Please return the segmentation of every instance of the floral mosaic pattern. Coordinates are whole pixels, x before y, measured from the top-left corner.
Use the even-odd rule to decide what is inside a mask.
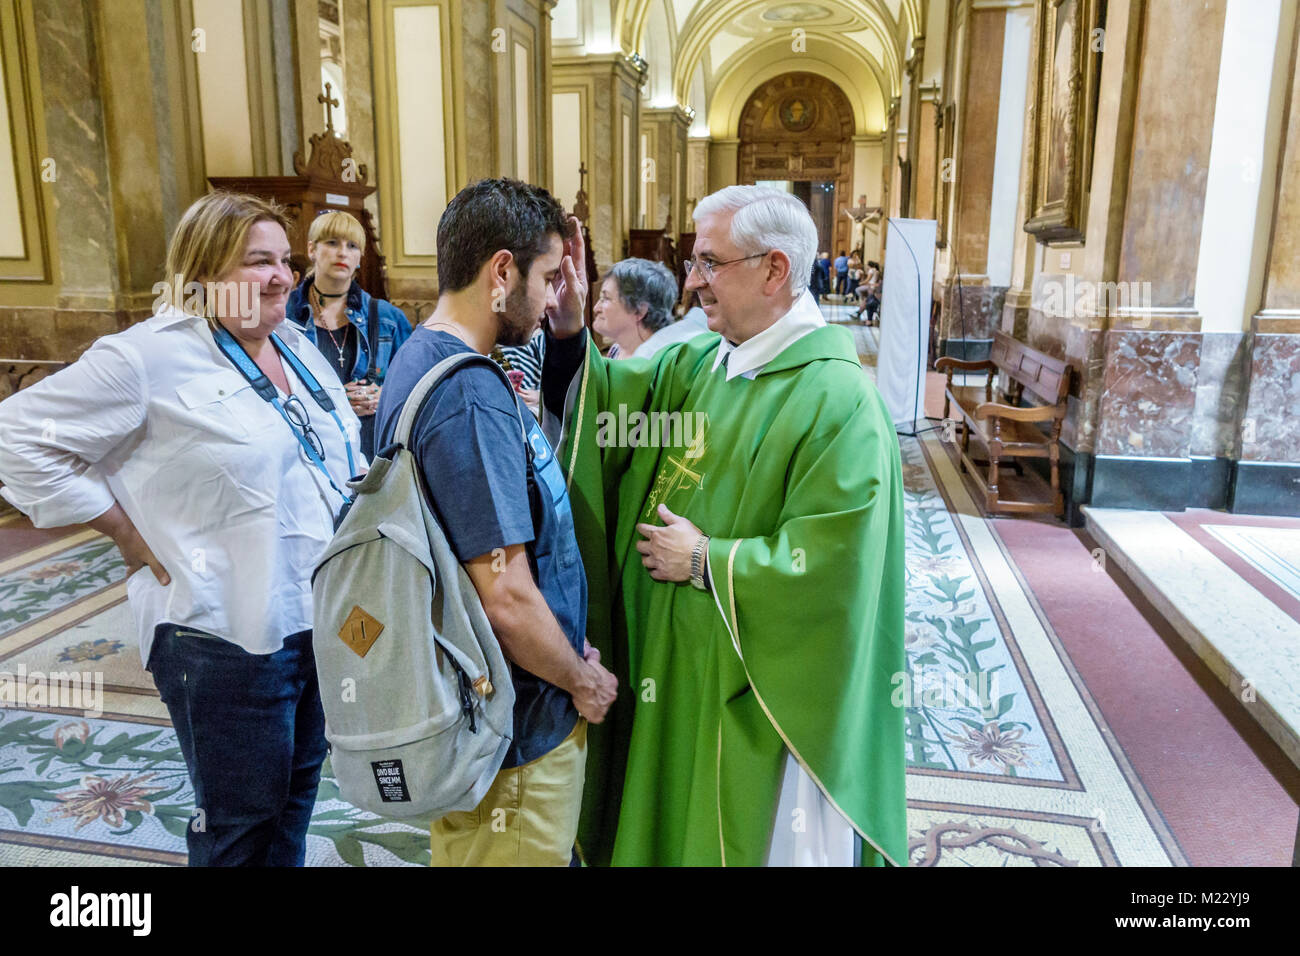
[[[101,660],[118,653],[126,646],[124,642],[106,639],[97,639],[93,641],[88,640],[66,647],[59,653],[57,660],[61,663],[76,663]]]
[[[1061,781],[1063,777],[987,599],[915,438],[901,438],[907,543],[906,647],[909,679],[895,683],[895,700],[905,706],[908,769]]]
[[[125,578],[126,568],[115,545],[108,538],[99,537],[53,555],[44,562],[0,576],[0,637],[47,614],[65,607]]]
[[[26,711],[0,711],[0,829],[20,829],[27,833],[94,841],[180,854],[186,853],[185,834],[193,813],[193,792],[173,730],[111,720],[86,720]],[[428,865],[430,851],[427,828],[375,817],[342,801],[326,761],[309,836],[307,865]]]

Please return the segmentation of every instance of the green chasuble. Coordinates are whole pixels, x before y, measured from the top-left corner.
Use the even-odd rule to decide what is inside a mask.
[[[619,696],[603,725],[591,727],[580,846],[587,862],[632,865],[762,865],[767,855],[787,749],[863,839],[863,864],[906,863],[903,710],[890,704],[896,675],[904,671],[904,533],[900,452],[895,432],[878,391],[862,372],[849,331],[826,325],[794,341],[752,380],[713,369],[719,339],[708,335],[665,350],[653,359],[605,360],[589,342],[584,365],[569,390],[561,445],[590,592],[588,638],[620,681]],[[636,549],[636,522],[657,523],[660,502],[712,537],[707,560],[714,593],[652,579]]]

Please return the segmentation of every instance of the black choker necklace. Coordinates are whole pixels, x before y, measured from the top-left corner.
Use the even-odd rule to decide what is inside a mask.
[[[335,294],[328,294],[320,292],[319,288],[313,285],[313,290],[318,297],[322,299],[330,299],[342,297],[348,293],[346,292]]]

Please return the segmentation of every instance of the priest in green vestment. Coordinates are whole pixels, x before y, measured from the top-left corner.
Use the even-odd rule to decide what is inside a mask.
[[[699,202],[687,287],[697,292],[711,331],[650,359],[605,360],[582,328],[581,237],[572,238],[550,324],[543,374],[547,427],[561,448],[589,590],[588,641],[620,680],[619,697],[602,727],[591,727],[580,849],[587,862],[622,865],[905,864],[904,714],[890,699],[904,665],[904,529],[900,451],[890,418],[875,385],[863,374],[849,330],[827,325],[806,287],[818,241],[808,210],[792,195],[755,186],[733,186]]]

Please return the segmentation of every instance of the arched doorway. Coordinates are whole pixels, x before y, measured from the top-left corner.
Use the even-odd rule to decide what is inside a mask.
[[[840,210],[851,206],[853,113],[848,98],[836,84],[822,76],[804,72],[791,72],[774,77],[752,92],[742,112],[739,129],[738,182],[748,184],[759,182],[782,183],[806,202],[818,226],[820,251],[830,251],[832,256],[849,247],[853,221]]]

